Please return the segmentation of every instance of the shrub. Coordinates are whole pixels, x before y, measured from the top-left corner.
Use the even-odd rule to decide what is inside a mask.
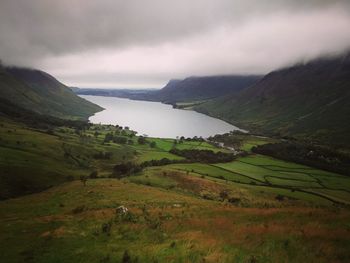
[[[132,263],[131,257],[130,256],[127,250],[125,250],[122,258],[122,263]]]
[[[227,191],[225,190],[224,190],[219,193],[221,194],[219,194],[221,199],[223,200],[228,199],[229,196]]]
[[[103,223],[101,227],[102,232],[108,234],[106,235],[110,235],[112,224],[111,222],[106,222],[108,223]]]
[[[86,176],[80,176],[80,180],[84,186],[86,186],[87,178]]]
[[[73,214],[77,214],[82,213],[85,209],[86,211],[86,206],[84,205],[80,205],[82,206],[78,206],[72,210],[72,212]]]
[[[75,180],[74,179],[74,177],[75,176],[70,175],[66,176],[66,180],[71,181]]]
[[[50,135],[54,135],[54,130],[53,129],[49,129],[45,132]]]
[[[284,201],[285,197],[282,195],[279,194],[274,198],[279,201]]]
[[[129,211],[128,212],[121,214],[117,214],[116,219],[124,222],[137,223],[139,218],[138,217],[138,216]]]
[[[228,199],[228,202],[233,204],[238,203],[242,200],[239,198],[232,197]]]
[[[96,179],[98,176],[98,171],[94,171],[90,173],[89,178],[92,179]]]

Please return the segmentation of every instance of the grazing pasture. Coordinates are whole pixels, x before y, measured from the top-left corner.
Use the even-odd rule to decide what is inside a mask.
[[[350,212],[349,177],[249,152],[245,156],[226,163],[197,163],[168,152],[174,148],[196,152],[203,150],[231,152],[196,138],[183,141],[157,138],[141,138],[127,128],[109,125],[94,125],[82,130],[60,127],[49,130],[37,130],[1,118],[0,131],[2,135],[0,142],[0,188],[3,199],[0,203],[0,250],[3,262],[203,262],[280,262],[282,257],[284,262],[348,262],[350,249],[349,228]],[[139,168],[147,160],[149,164],[126,176],[116,177],[114,172],[116,165],[130,163]],[[254,136],[252,144],[263,143],[262,139],[257,142]],[[167,160],[166,165],[160,165],[162,159]],[[27,188],[14,188],[19,185]]]

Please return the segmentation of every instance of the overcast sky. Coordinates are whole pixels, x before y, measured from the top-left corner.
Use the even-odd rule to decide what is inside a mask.
[[[0,0],[0,58],[7,64],[39,68],[52,74],[67,85],[82,87],[162,87],[170,78],[182,78],[195,75],[236,74],[263,74],[275,69],[301,61],[306,61],[321,55],[339,53],[350,48],[350,1],[322,0],[137,0]]]

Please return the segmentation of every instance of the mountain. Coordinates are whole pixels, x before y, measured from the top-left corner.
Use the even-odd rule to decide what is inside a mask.
[[[293,136],[335,143],[341,145],[350,145],[349,133],[350,129],[350,53],[334,58],[324,58],[286,68],[269,73],[255,84],[239,93],[221,97],[195,107],[196,110],[225,120],[253,131],[257,130],[269,134],[279,134],[285,136]]]
[[[210,99],[229,94],[234,94],[249,86],[253,84],[260,79],[260,76],[237,76],[234,75],[230,76],[214,76],[196,77],[192,77],[186,78],[182,80],[170,80],[166,86],[162,89],[152,95],[156,100],[168,103],[183,102],[197,101]]]
[[[138,100],[158,101],[166,103],[174,104],[177,102],[190,102],[206,100],[229,94],[236,93],[258,81],[262,77],[258,76],[237,76],[233,75],[231,76],[215,76],[195,77],[191,77],[180,80],[170,80],[166,86],[159,90],[145,89],[141,90],[115,89],[83,89],[75,90],[76,94],[87,95],[92,95],[107,96],[127,98]]]
[[[0,98],[20,107],[38,113],[68,119],[86,119],[91,115],[98,111],[102,110],[102,108],[77,96],[72,90],[47,73],[39,70],[25,68],[11,67],[0,67]]]
[[[159,90],[149,89],[109,89],[89,88],[76,88],[72,90],[77,94],[82,95],[104,96],[109,97],[113,97],[126,98],[138,100],[152,100],[152,96],[154,93],[158,91]]]

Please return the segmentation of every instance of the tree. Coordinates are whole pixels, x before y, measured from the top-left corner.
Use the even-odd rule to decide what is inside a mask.
[[[146,138],[142,136],[141,135],[138,139],[138,143],[141,144],[145,144],[146,142]]]
[[[120,136],[116,136],[113,138],[113,142],[115,143],[122,144],[126,144],[128,139],[125,137]]]
[[[156,142],[154,141],[153,140],[150,144],[151,149],[152,148],[155,148],[156,146]]]
[[[105,136],[104,142],[108,142],[107,143],[111,141],[112,139],[113,141],[113,135],[111,133],[107,133]]]

